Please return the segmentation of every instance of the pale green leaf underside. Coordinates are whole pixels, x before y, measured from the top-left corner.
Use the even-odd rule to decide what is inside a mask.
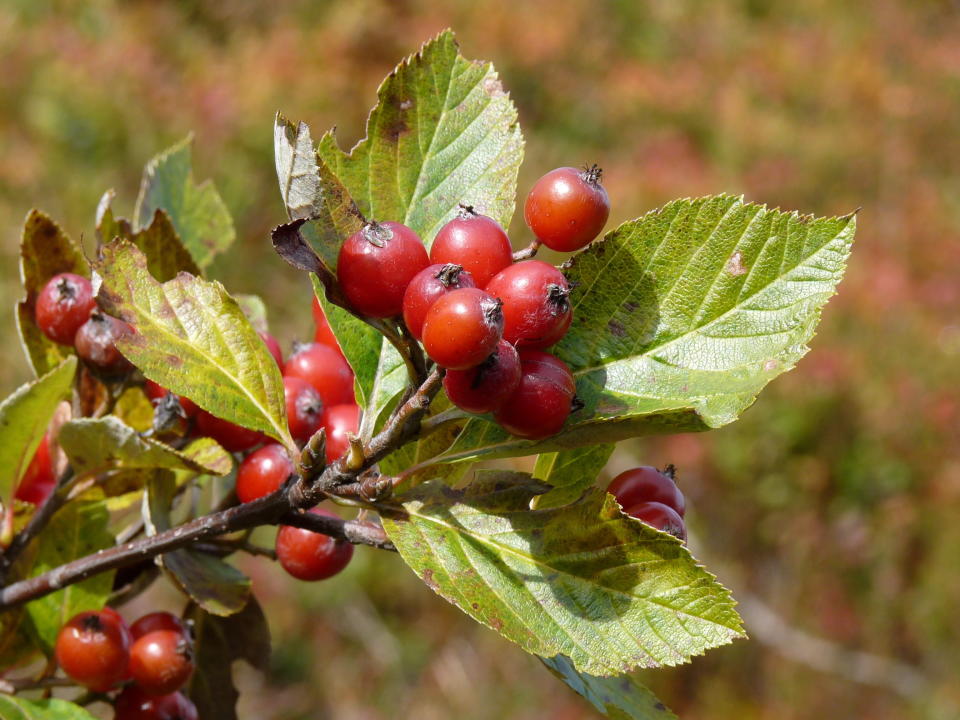
[[[227,249],[235,240],[235,230],[230,214],[211,181],[195,184],[192,171],[191,148],[192,139],[189,137],[151,159],[145,168],[134,213],[136,229],[140,230],[150,225],[156,210],[161,209],[167,213],[180,239],[200,268],[208,267],[215,255]]]
[[[566,654],[580,671],[598,675],[621,674],[639,666],[675,665],[742,635],[741,624],[729,592],[699,565],[679,541],[623,514],[613,498],[597,490],[588,491],[580,501],[560,508],[530,511],[530,499],[545,487],[521,473],[483,472],[466,490],[454,490],[439,482],[427,482],[396,500],[403,505],[397,512],[383,512],[384,528],[404,559],[434,591],[529,652],[545,657]]]
[[[535,478],[551,486],[549,491],[533,498],[532,507],[537,508],[558,507],[577,500],[586,488],[592,486],[614,450],[614,444],[598,444],[575,449],[543,454],[538,456],[533,474]]]
[[[58,442],[67,455],[76,475],[95,474],[115,470],[162,468],[212,474],[223,475],[230,471],[232,465],[224,450],[211,441],[197,448],[202,451],[193,457],[150,438],[141,437],[138,432],[113,415],[98,419],[82,418],[66,422],[59,431]]]
[[[539,658],[549,670],[606,716],[615,720],[676,720],[676,716],[647,688],[629,675],[610,677],[600,677],[578,672],[567,657],[559,655],[552,658]]]
[[[567,274],[573,283],[574,320],[570,332],[552,351],[571,366],[577,381],[577,394],[585,405],[558,435],[541,442],[517,440],[482,418],[472,421],[444,457],[449,462],[479,455],[510,456],[619,440],[638,435],[701,430],[722,426],[735,420],[771,379],[792,368],[806,352],[823,308],[842,278],[855,230],[855,216],[819,219],[773,210],[728,195],[680,200],[623,225],[575,257]]]
[[[108,530],[109,514],[104,503],[75,501],[68,504],[54,515],[50,523],[39,536],[36,557],[31,574],[35,576],[76,559],[114,545],[114,537]],[[34,601],[26,606],[43,649],[49,656],[61,626],[78,612],[102,608],[112,589],[114,570],[94,576]]]
[[[90,269],[81,249],[64,231],[58,224],[41,211],[34,209],[28,214],[23,228],[20,247],[20,267],[21,279],[26,295],[17,305],[17,324],[22,346],[27,358],[38,377],[51,371],[73,352],[72,348],[60,345],[47,338],[35,323],[34,311],[37,295],[51,278],[59,273],[70,272],[86,277],[90,277]]]
[[[179,395],[185,396],[214,415],[241,426],[266,433],[293,448],[287,427],[282,379],[275,361],[238,304],[218,282],[210,282],[185,274],[160,285],[147,272],[144,255],[128,242],[121,240],[102,247],[103,260],[96,266],[104,280],[99,300],[134,327],[137,333],[119,343],[120,349],[147,377]]]
[[[78,705],[67,701],[58,699],[38,700],[28,700],[20,697],[0,694],[0,717],[4,720],[96,720],[96,718]]]
[[[243,609],[250,597],[251,587],[250,579],[231,565],[214,556],[187,549],[179,549],[159,556],[159,564],[168,571],[175,582],[188,596],[207,612],[220,616],[230,615]],[[164,531],[173,527],[170,514],[177,488],[175,478],[169,471],[159,471],[147,482],[147,501],[145,505],[145,517],[149,536]]]
[[[378,89],[378,103],[367,120],[367,135],[348,154],[339,149],[333,134],[324,135],[318,146],[318,155],[344,183],[361,210],[370,219],[399,221],[414,229],[429,246],[440,227],[455,215],[458,203],[464,203],[508,226],[514,210],[517,172],[523,156],[523,142],[514,105],[503,89],[491,64],[469,61],[460,56],[453,34],[446,30],[398,66]]]
[[[58,404],[69,396],[76,368],[76,357],[71,355],[57,367],[39,379],[23,385],[0,404],[0,503],[8,505],[21,478],[32,460]]]

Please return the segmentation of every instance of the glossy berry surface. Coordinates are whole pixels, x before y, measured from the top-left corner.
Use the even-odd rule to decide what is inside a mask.
[[[72,273],[64,273],[52,277],[37,296],[35,307],[35,321],[43,333],[53,341],[65,345],[73,345],[75,336],[80,327],[86,322],[95,307],[92,285],[88,279]]]
[[[642,502],[626,508],[626,513],[659,530],[673,535],[681,540],[686,541],[686,531],[683,519],[672,507],[658,502]]]
[[[568,367],[561,361],[548,353],[532,350],[525,350],[520,353],[521,379],[518,387],[494,415],[498,423],[515,436],[532,439],[548,437],[558,432],[572,411],[572,405],[575,395],[575,383]]]
[[[135,682],[147,695],[167,695],[181,688],[189,678],[194,668],[191,640],[183,632],[161,629],[144,634],[131,645],[130,652],[130,674]]]
[[[443,385],[448,397],[453,404],[465,411],[479,414],[496,411],[504,404],[518,386],[521,378],[521,367],[518,353],[514,346],[502,339],[492,354],[477,366],[464,370],[448,370],[444,378]]]
[[[348,433],[356,434],[359,430],[361,414],[359,406],[354,403],[348,403],[326,407],[323,423],[326,434],[326,458],[328,463],[332,462],[343,455],[349,447]]]
[[[481,364],[495,349],[502,336],[504,320],[500,302],[484,291],[474,288],[465,288],[453,291],[440,297],[430,308],[424,320],[422,341],[424,349],[432,360],[442,367],[457,370],[463,370]]]
[[[301,444],[307,441],[322,426],[323,408],[323,403],[318,392],[305,380],[300,377],[283,377],[286,410],[289,428],[294,440]]]
[[[292,576],[305,581],[315,581],[325,579],[337,574],[346,567],[353,555],[353,545],[348,542],[336,540],[326,535],[290,526],[281,526],[276,539],[276,550],[278,559],[282,567]],[[321,508],[313,508],[310,513],[338,517],[333,513]]]
[[[457,289],[476,287],[472,275],[468,272],[463,270],[462,266],[454,263],[430,265],[415,276],[406,289],[403,302],[403,313],[404,321],[411,334],[418,340],[422,338],[423,324],[427,313],[433,304],[442,296]]]
[[[171,613],[163,611],[158,611],[146,614],[141,617],[135,622],[129,628],[132,639],[136,640],[148,633],[159,630],[166,630],[178,632],[184,635],[189,635],[188,631],[185,625],[181,619]]]
[[[614,496],[622,507],[630,507],[642,502],[652,501],[664,504],[674,509],[681,517],[685,515],[685,498],[673,479],[668,475],[650,466],[642,466],[622,472],[613,479],[608,488],[608,492]]]
[[[198,720],[199,716],[195,705],[185,696],[179,692],[161,696],[150,696],[136,685],[129,685],[120,693],[115,701],[115,711],[114,720]]]
[[[512,263],[512,249],[508,236],[502,227],[490,217],[473,212],[472,208],[462,207],[459,215],[442,227],[436,236],[430,250],[430,260],[434,263],[454,263],[462,265],[472,275],[477,287],[483,288],[498,273]]]
[[[91,612],[78,613],[60,629],[56,640],[55,653],[57,662],[66,674],[78,683],[98,692],[104,692],[117,683],[127,678],[131,640],[130,634],[122,620],[115,612]]]
[[[45,433],[32,459],[18,485],[15,494],[15,498],[24,502],[28,502],[38,506],[44,503],[53,492],[57,484],[50,445],[49,433]]]
[[[340,348],[336,338],[331,328],[319,300],[314,296],[312,307],[312,314],[314,322],[314,342],[324,344],[334,348]]]
[[[600,183],[601,170],[595,166],[582,172],[570,167],[561,167],[547,173],[535,183],[526,200],[524,215],[527,224],[544,245],[558,252],[572,252],[583,248],[600,234],[609,216],[610,204],[608,194]]]
[[[403,296],[407,286],[414,276],[430,264],[424,244],[413,230],[397,222],[367,223],[362,229],[345,240],[338,255],[337,273],[340,284],[352,307],[361,314],[373,317],[384,318],[398,316],[402,313]]]
[[[147,396],[153,401],[155,405],[169,393],[169,391],[151,380],[147,380],[144,386],[144,390]],[[197,405],[187,398],[175,395],[184,411],[185,417],[190,418],[195,417],[201,411]]]
[[[503,301],[504,327],[503,338],[521,348],[545,349],[563,337],[569,327],[572,317],[572,310],[569,300],[569,283],[558,268],[538,260],[529,260],[512,265],[501,272],[489,282],[485,290]]]
[[[273,443],[264,446],[247,456],[241,463],[237,472],[236,493],[241,502],[250,502],[273,492],[280,488],[294,471],[294,467],[285,449],[279,444]]]
[[[284,376],[301,378],[311,385],[319,394],[325,406],[354,402],[354,375],[349,365],[338,348],[318,343],[313,343],[299,347],[287,361],[283,369]]]
[[[248,450],[267,439],[262,433],[239,426],[214,416],[208,412],[200,409],[196,417],[196,429],[199,436],[210,437],[217,441],[223,448],[230,452],[242,452]]]
[[[277,363],[278,367],[283,368],[284,363],[282,351],[279,343],[274,336],[269,333],[261,332],[257,333],[266,346],[272,356],[273,356]]]
[[[109,376],[122,375],[132,370],[133,366],[121,353],[116,346],[117,340],[132,333],[130,325],[123,321],[99,312],[93,312],[85,323],[77,330],[74,340],[75,348],[79,357],[90,366]]]

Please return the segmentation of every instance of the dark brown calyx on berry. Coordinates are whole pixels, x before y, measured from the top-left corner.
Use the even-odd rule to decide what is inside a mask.
[[[83,619],[82,624],[84,630],[89,632],[98,633],[103,633],[105,629],[101,619],[99,615],[94,613],[87,616]]]
[[[466,220],[478,217],[478,214],[475,210],[474,206],[460,203],[458,206],[459,207],[458,214],[458,219]]]
[[[589,166],[584,166],[583,170],[580,174],[581,179],[592,185],[599,185],[602,178],[602,170],[596,163]]]
[[[445,287],[449,288],[458,284],[460,275],[463,271],[463,266],[458,264],[451,263],[447,263],[437,272],[435,276]]]
[[[569,290],[555,283],[551,283],[547,285],[547,299],[553,315],[566,314],[570,309],[569,297],[570,293]]]
[[[392,228],[372,220],[362,228],[361,232],[364,238],[374,246],[382,248],[393,238],[394,234]]]
[[[481,300],[481,307],[485,320],[491,324],[502,328],[504,321],[504,317],[502,307],[504,302],[499,298],[492,297]]]
[[[675,465],[671,463],[665,466],[661,472],[672,480],[676,483],[676,469]]]
[[[584,408],[586,403],[578,397],[580,396],[574,395],[571,401],[571,414],[575,413]]]

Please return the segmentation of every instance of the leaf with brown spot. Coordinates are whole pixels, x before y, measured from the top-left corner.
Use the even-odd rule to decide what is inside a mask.
[[[17,323],[22,345],[28,360],[38,377],[47,373],[56,367],[67,357],[73,354],[73,349],[54,343],[44,335],[34,320],[36,297],[51,278],[62,273],[68,272],[90,278],[90,268],[81,248],[48,216],[35,208],[27,216],[22,233],[20,247],[20,270],[25,296],[17,305]]]

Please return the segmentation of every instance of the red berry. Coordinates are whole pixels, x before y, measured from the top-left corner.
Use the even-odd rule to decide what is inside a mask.
[[[318,297],[314,296],[313,300],[312,311],[315,327],[314,342],[324,344],[334,348],[339,349],[339,344],[330,326]]]
[[[325,406],[355,402],[353,372],[338,348],[316,343],[300,346],[287,361],[283,369],[283,376],[301,378],[311,385],[319,394]]]
[[[53,492],[56,485],[56,478],[53,466],[50,444],[49,433],[45,433],[31,461],[17,487],[15,494],[16,499],[36,505],[42,505]]]
[[[198,435],[204,437],[210,437],[217,441],[223,448],[230,452],[242,452],[250,449],[256,445],[267,440],[263,434],[257,431],[248,429],[214,416],[208,412],[200,409],[196,417],[196,427]]]
[[[187,628],[181,619],[171,613],[163,611],[157,611],[145,615],[140,618],[130,626],[130,632],[134,641],[148,633],[160,630],[168,630],[188,635]]]
[[[673,535],[681,540],[686,542],[686,531],[684,522],[680,515],[671,507],[659,502],[650,501],[636,504],[626,509],[626,513],[659,530]]]
[[[371,222],[345,240],[339,252],[337,270],[340,285],[353,308],[360,313],[373,317],[384,318],[400,315],[402,311],[403,295],[411,279],[430,263],[421,240],[414,231],[404,225],[394,222]]]
[[[142,636],[133,643],[130,649],[130,673],[134,681],[149,695],[167,695],[181,688],[189,678],[194,668],[192,644],[188,636],[181,632],[168,630],[155,630]]]
[[[60,630],[56,640],[55,651],[56,660],[65,673],[78,683],[98,692],[105,692],[115,684],[127,678],[131,638],[129,632],[117,613],[112,610],[108,612],[82,612],[70,619]]]
[[[276,361],[278,366],[282,369],[284,364],[281,347],[275,337],[269,333],[263,332],[258,332],[258,334]]]
[[[461,206],[460,215],[443,226],[434,239],[430,252],[431,263],[454,263],[462,265],[472,276],[478,287],[484,288],[491,278],[512,263],[512,251],[509,239],[503,228],[494,220],[486,216],[475,213],[472,208]]]
[[[465,411],[478,414],[492,412],[499,409],[518,386],[521,378],[521,368],[519,356],[514,346],[502,339],[492,354],[477,366],[466,370],[448,370],[444,378],[443,384],[448,397],[453,404]]]
[[[609,216],[610,204],[608,194],[600,183],[601,170],[596,165],[582,172],[570,167],[563,167],[550,171],[535,183],[526,200],[524,215],[527,224],[538,238],[549,248],[562,252],[573,252],[589,244],[602,230]]]
[[[293,464],[282,445],[274,443],[266,445],[247,456],[240,464],[237,474],[236,485],[236,493],[241,502],[246,503],[268,495],[280,488],[295,471]]]
[[[326,433],[326,462],[331,463],[343,455],[349,447],[348,433],[354,434],[358,433],[361,413],[359,406],[354,403],[349,403],[328,407],[325,412],[323,423]]]
[[[569,283],[559,269],[542,261],[530,260],[515,264],[503,270],[487,284],[486,291],[503,300],[504,328],[503,338],[521,348],[544,349],[559,340],[569,327],[572,317],[572,310],[569,300]]]
[[[669,475],[649,466],[642,466],[624,471],[615,477],[606,490],[614,496],[622,507],[630,507],[639,503],[651,501],[667,505],[675,510],[681,517],[685,515],[685,498],[673,479]]]
[[[299,443],[305,443],[322,426],[323,408],[323,403],[318,392],[305,380],[301,378],[288,376],[283,378],[288,425],[292,436]]]
[[[99,312],[93,312],[88,319],[75,333],[74,343],[78,356],[88,364],[108,376],[122,375],[130,371],[134,366],[120,352],[115,345],[118,340],[132,333],[132,327],[123,321]]]
[[[169,391],[151,380],[147,380],[144,387],[144,391],[149,398],[155,403],[167,395]],[[188,418],[193,418],[200,412],[200,408],[189,399],[181,396],[176,396],[180,404],[184,411],[184,415]]]
[[[532,439],[545,438],[558,432],[571,412],[575,394],[575,383],[568,367],[561,361],[548,353],[532,350],[525,350],[520,353],[521,379],[517,389],[494,415],[495,419],[509,432],[515,436]]]
[[[37,324],[47,337],[56,342],[65,345],[73,345],[76,332],[87,320],[95,307],[92,285],[88,279],[72,273],[63,273],[52,277],[37,296],[35,308],[35,319]]]
[[[500,301],[483,291],[475,288],[464,288],[449,292],[438,299],[430,308],[424,320],[422,341],[425,350],[431,359],[443,368],[463,370],[479,365],[496,349],[503,332],[503,314]]]
[[[450,263],[430,265],[415,276],[407,287],[403,302],[403,313],[404,321],[411,334],[417,339],[421,339],[424,320],[428,311],[437,299],[454,290],[462,288],[474,288],[475,284],[471,274],[460,265]]]
[[[115,701],[115,711],[114,720],[198,720],[199,716],[195,705],[180,692],[162,696],[148,696],[138,685],[128,685],[118,696]]]
[[[276,550],[278,559],[283,568],[292,576],[302,580],[313,581],[329,578],[343,570],[353,556],[353,545],[322,534],[290,526],[281,526],[276,539]],[[321,508],[314,508],[311,512],[315,514],[338,517],[333,513]]]

